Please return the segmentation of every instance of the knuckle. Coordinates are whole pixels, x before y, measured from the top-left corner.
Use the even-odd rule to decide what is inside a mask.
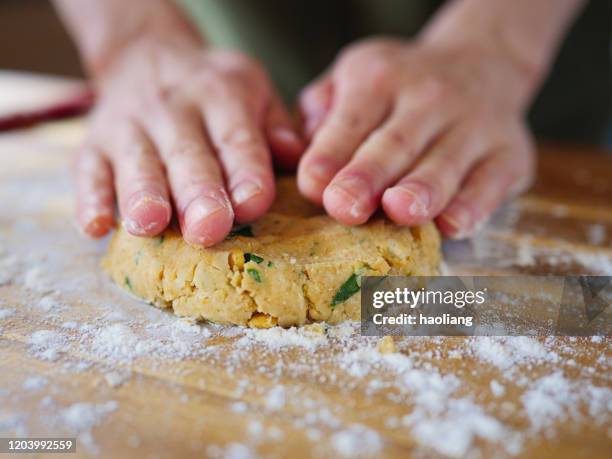
[[[428,76],[424,80],[420,89],[419,90],[425,99],[443,102],[446,103],[456,98],[457,96],[456,92],[447,81],[439,76]]]
[[[383,146],[383,147],[392,151],[402,150],[402,151],[410,153],[412,149],[408,133],[397,128],[390,128],[379,131],[376,135],[376,142]]]
[[[202,156],[203,150],[203,146],[197,142],[193,141],[188,141],[184,140],[174,144],[173,146],[169,148],[166,159],[169,161],[184,161]]]
[[[219,141],[220,147],[233,148],[237,148],[252,147],[258,145],[259,136],[249,127],[244,125],[242,126],[234,126],[221,134]]]
[[[343,134],[353,135],[353,133],[362,131],[365,124],[365,117],[361,116],[359,113],[351,111],[348,111],[329,118],[326,126],[328,132],[334,132],[334,136],[340,136]]]
[[[205,95],[218,95],[222,97],[230,97],[234,91],[236,77],[228,74],[226,75],[215,70],[207,70],[196,77],[191,90],[197,93]]]

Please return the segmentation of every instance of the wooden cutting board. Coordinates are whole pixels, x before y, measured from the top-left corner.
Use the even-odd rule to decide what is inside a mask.
[[[125,296],[99,271],[98,262],[106,241],[92,242],[80,237],[71,222],[71,192],[67,173],[70,153],[83,135],[82,123],[71,121],[0,135],[0,436],[78,436],[78,457],[337,457],[361,455],[375,457],[489,457],[513,454],[533,458],[608,458],[612,447],[610,422],[612,401],[610,337],[594,342],[588,338],[511,339],[503,338],[405,338],[395,342],[400,352],[388,355],[376,352],[376,339],[360,337],[349,325],[319,335],[293,330],[252,331],[190,324]],[[612,273],[612,156],[589,149],[549,146],[540,150],[538,180],[529,194],[503,208],[474,240],[444,244],[449,270],[464,273]]]

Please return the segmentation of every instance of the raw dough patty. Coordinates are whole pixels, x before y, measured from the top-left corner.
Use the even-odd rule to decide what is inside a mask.
[[[167,230],[160,237],[144,238],[131,236],[122,228],[113,237],[103,265],[118,285],[144,300],[163,308],[172,308],[177,315],[226,324],[248,325],[257,327],[301,325],[311,321],[339,322],[360,317],[359,275],[436,275],[440,259],[440,238],[433,224],[413,228],[399,227],[382,217],[375,217],[366,224],[356,227],[342,226],[299,196],[293,177],[280,178],[277,184],[277,199],[271,211],[255,223],[239,227],[223,242],[211,248],[205,249],[186,244],[176,229]]]

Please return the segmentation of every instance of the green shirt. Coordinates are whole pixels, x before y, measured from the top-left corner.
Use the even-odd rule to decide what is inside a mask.
[[[263,62],[280,92],[289,101],[294,100],[299,90],[329,66],[340,49],[355,40],[372,35],[392,35],[408,38],[413,37],[440,5],[442,0],[316,0],[302,1],[280,0],[181,0],[184,7],[213,44],[243,50]],[[550,75],[533,105],[529,115],[530,125],[538,137],[548,139],[597,143],[602,141],[610,119],[612,98],[610,55],[610,38],[612,7],[608,1],[590,1],[567,35]]]

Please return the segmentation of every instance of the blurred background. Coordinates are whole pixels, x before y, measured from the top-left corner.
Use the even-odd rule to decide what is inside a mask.
[[[612,20],[612,3],[608,0],[591,0],[570,31],[567,39],[560,51],[550,78],[534,103],[529,116],[530,125],[540,139],[576,143],[597,144],[612,148],[612,81],[610,35]],[[84,74],[75,47],[54,10],[50,0],[0,0],[0,70],[15,70],[82,78]],[[214,5],[214,0],[201,0],[200,8],[205,17]],[[340,4],[334,4],[338,10],[342,8],[348,0],[340,0]],[[281,66],[286,63],[277,61],[272,63]],[[250,4],[254,9],[258,9],[257,5]]]
[[[49,0],[0,0],[0,69],[21,70],[77,77],[83,75],[76,50],[53,8]]]

